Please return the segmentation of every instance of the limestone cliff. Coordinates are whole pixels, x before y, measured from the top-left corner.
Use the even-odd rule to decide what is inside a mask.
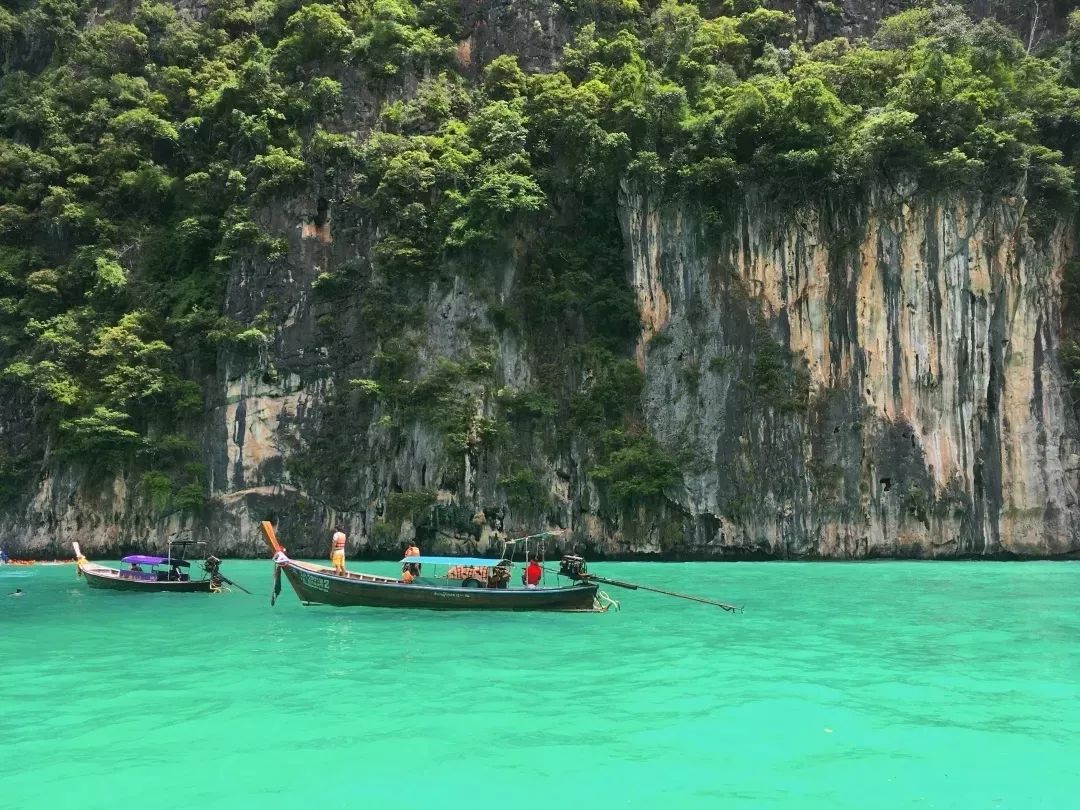
[[[699,471],[688,472],[681,504],[696,523],[694,542],[702,548],[731,548],[780,556],[927,556],[977,554],[1058,555],[1077,549],[1077,457],[1073,419],[1058,366],[1061,272],[1073,243],[1064,224],[1040,244],[1027,233],[1020,200],[956,200],[890,191],[874,191],[857,213],[810,211],[776,224],[759,201],[746,203],[717,253],[706,248],[702,230],[685,212],[657,206],[639,192],[625,194],[625,222],[644,327],[639,355],[647,368],[649,420],[659,436],[688,438],[702,463]],[[741,385],[760,323],[780,340],[807,374],[808,414],[785,413]],[[837,227],[851,239],[837,244]]]
[[[678,463],[677,475],[646,497],[620,500],[597,462],[596,441],[568,427],[574,397],[597,382],[580,346],[560,333],[543,342],[506,313],[528,314],[527,288],[547,222],[516,223],[481,256],[458,253],[427,274],[388,273],[371,260],[388,228],[359,203],[356,176],[320,167],[302,190],[283,191],[252,205],[251,228],[280,241],[271,256],[252,249],[229,255],[219,313],[238,324],[262,324],[254,342],[223,344],[206,367],[191,359],[204,391],[201,415],[182,429],[196,445],[209,496],[203,505],[160,508],[140,488],[137,465],[118,473],[54,455],[50,433],[32,481],[8,500],[0,519],[0,544],[13,554],[66,556],[73,540],[94,555],[161,546],[172,537],[195,537],[219,554],[262,555],[257,522],[272,518],[293,555],[322,555],[333,524],[347,529],[351,555],[392,556],[414,535],[427,551],[495,552],[501,537],[546,529],[563,533],[552,545],[596,556],[714,559],[915,557],[1054,557],[1080,554],[1080,435],[1063,365],[1063,278],[1077,248],[1074,220],[1031,216],[1025,184],[983,194],[879,180],[861,189],[809,189],[796,205],[759,184],[712,185],[705,201],[624,171],[603,201],[617,258],[623,294],[631,290],[641,328],[633,340],[614,336],[607,350],[644,380],[626,428]],[[574,32],[572,7],[538,0],[530,3],[479,2],[462,7],[454,68],[473,81],[498,53],[515,53],[525,71],[552,72]],[[328,128],[360,140],[378,127],[381,102],[415,97],[423,71],[374,80],[357,68],[342,75],[342,111]],[[910,3],[811,2],[770,3],[795,13],[804,40],[869,34],[880,18]],[[0,377],[0,450],[19,447],[39,426],[35,400]],[[1063,11],[1055,6],[1038,21],[1021,5],[1009,23],[1049,38],[1062,30]],[[184,19],[205,20],[217,3],[183,0]],[[42,62],[41,53],[8,55],[23,68]]]
[[[878,188],[853,210],[812,208],[777,219],[764,200],[747,198],[723,233],[708,233],[693,212],[624,183],[620,209],[628,258],[626,275],[636,294],[643,326],[635,356],[646,374],[645,405],[649,429],[662,445],[684,454],[683,484],[668,491],[668,505],[605,521],[589,508],[598,501],[587,474],[574,455],[542,459],[551,504],[542,525],[568,529],[593,553],[707,557],[1054,556],[1080,550],[1076,496],[1080,466],[1073,417],[1058,365],[1061,273],[1075,241],[1065,222],[1039,241],[1028,233],[1021,199],[953,199]],[[28,538],[31,550],[74,539],[93,549],[192,532],[231,553],[258,553],[257,520],[277,517],[298,552],[320,553],[319,530],[333,522],[345,523],[358,553],[381,551],[371,536],[388,492],[438,489],[441,505],[482,524],[472,535],[451,527],[424,537],[437,548],[487,548],[492,529],[525,529],[496,482],[506,459],[449,454],[430,428],[415,423],[396,435],[378,427],[379,414],[341,434],[337,453],[357,464],[345,473],[345,512],[300,490],[290,479],[285,462],[328,413],[329,375],[321,372],[329,352],[311,333],[313,320],[327,308],[311,304],[310,284],[333,255],[329,233],[321,240],[297,224],[288,276],[269,266],[238,273],[227,307],[259,306],[273,283],[288,291],[288,318],[260,365],[234,372],[223,362],[219,401],[209,413],[204,440],[212,469],[213,504],[198,516],[156,518],[130,507],[123,477],[91,496],[74,469],[47,478],[27,510],[9,524],[4,539]],[[460,277],[446,288],[430,290],[423,330],[442,356],[468,353],[471,327],[491,316]],[[499,344],[495,387],[526,388],[532,371],[512,336]],[[491,388],[477,388],[472,405],[480,415],[493,407]],[[782,350],[781,364],[766,356],[775,346]],[[521,451],[543,453],[540,441]],[[396,545],[383,537],[383,554]]]

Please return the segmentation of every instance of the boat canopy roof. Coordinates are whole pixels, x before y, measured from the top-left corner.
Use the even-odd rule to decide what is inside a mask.
[[[403,558],[400,562],[439,565],[458,565],[480,567],[496,567],[502,560],[497,558],[461,557],[418,555]]]
[[[130,555],[122,558],[121,562],[131,564],[159,565],[168,564],[185,567],[191,566],[189,561],[174,558],[171,559],[163,557],[142,555]]]

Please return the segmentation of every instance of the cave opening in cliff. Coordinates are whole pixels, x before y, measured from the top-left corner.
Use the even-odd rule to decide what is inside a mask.
[[[317,228],[322,228],[328,222],[329,202],[325,197],[320,196],[317,201],[317,209],[312,221]]]

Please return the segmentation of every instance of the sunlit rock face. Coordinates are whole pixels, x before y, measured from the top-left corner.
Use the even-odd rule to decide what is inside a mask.
[[[536,526],[569,530],[594,553],[708,558],[1054,556],[1079,550],[1076,501],[1078,454],[1073,414],[1059,364],[1061,275],[1074,247],[1068,223],[1036,238],[1029,233],[1021,199],[975,200],[879,189],[856,203],[778,213],[752,194],[709,230],[694,212],[625,183],[619,203],[627,260],[627,279],[637,298],[642,330],[634,355],[645,373],[644,412],[651,435],[682,459],[682,484],[667,491],[666,506],[639,509],[615,521],[598,513],[600,496],[579,457],[542,457],[541,445],[519,448],[545,470],[551,508],[536,517]],[[288,464],[327,417],[335,383],[312,321],[322,313],[307,291],[320,270],[349,248],[296,228],[288,279],[272,266],[238,269],[227,307],[257,311],[271,290],[286,290],[287,316],[258,368],[222,361],[217,399],[207,413],[204,437],[212,500],[199,515],[153,515],[142,511],[123,477],[100,483],[75,468],[49,474],[13,526],[30,548],[52,548],[58,535],[95,550],[182,536],[202,537],[222,552],[258,554],[257,521],[268,516],[283,522],[298,552],[322,553],[321,531],[334,522],[346,526],[356,552],[386,553],[415,527],[406,519],[391,538],[374,536],[388,492],[437,491],[440,506],[476,516],[476,532],[448,529],[430,541],[445,551],[496,547],[502,525],[485,517],[505,508],[497,473],[513,460],[450,450],[430,428],[418,423],[396,432],[379,429],[380,413],[335,429],[343,467],[345,497],[306,492],[291,477]],[[472,325],[489,317],[477,293],[461,278],[445,289],[432,287],[421,329],[432,357],[468,355]],[[529,357],[509,334],[495,348],[497,385],[525,389],[530,381]],[[473,399],[478,420],[492,409],[492,389],[478,388]],[[364,353],[362,322],[345,333]]]
[[[646,371],[648,409],[654,432],[672,444],[689,441],[701,470],[687,474],[684,508],[700,517],[696,543],[780,555],[862,556],[1055,555],[1077,549],[1076,474],[1078,462],[1071,410],[1058,364],[1061,272],[1074,246],[1065,225],[1036,241],[1028,233],[1021,200],[978,201],[889,192],[873,193],[859,210],[804,210],[779,219],[750,199],[720,236],[709,236],[683,209],[658,205],[646,194],[626,189],[624,221],[643,326],[638,355]],[[787,349],[796,368],[805,368],[806,406],[781,408],[746,385],[748,357],[763,330]]]

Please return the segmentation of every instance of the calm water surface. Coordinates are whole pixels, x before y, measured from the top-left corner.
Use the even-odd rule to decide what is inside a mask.
[[[475,614],[303,608],[286,584],[276,608],[269,607],[270,563],[229,561],[223,570],[256,595],[143,595],[89,591],[71,567],[0,568],[0,592],[23,588],[25,597],[0,599],[0,808],[208,808],[360,806],[379,808],[525,808],[569,805],[623,808],[1060,808],[1080,806],[1080,563],[595,564],[596,572],[745,604],[742,615],[645,593],[609,590],[624,605],[620,614]],[[367,564],[368,570],[395,571],[394,564]]]

